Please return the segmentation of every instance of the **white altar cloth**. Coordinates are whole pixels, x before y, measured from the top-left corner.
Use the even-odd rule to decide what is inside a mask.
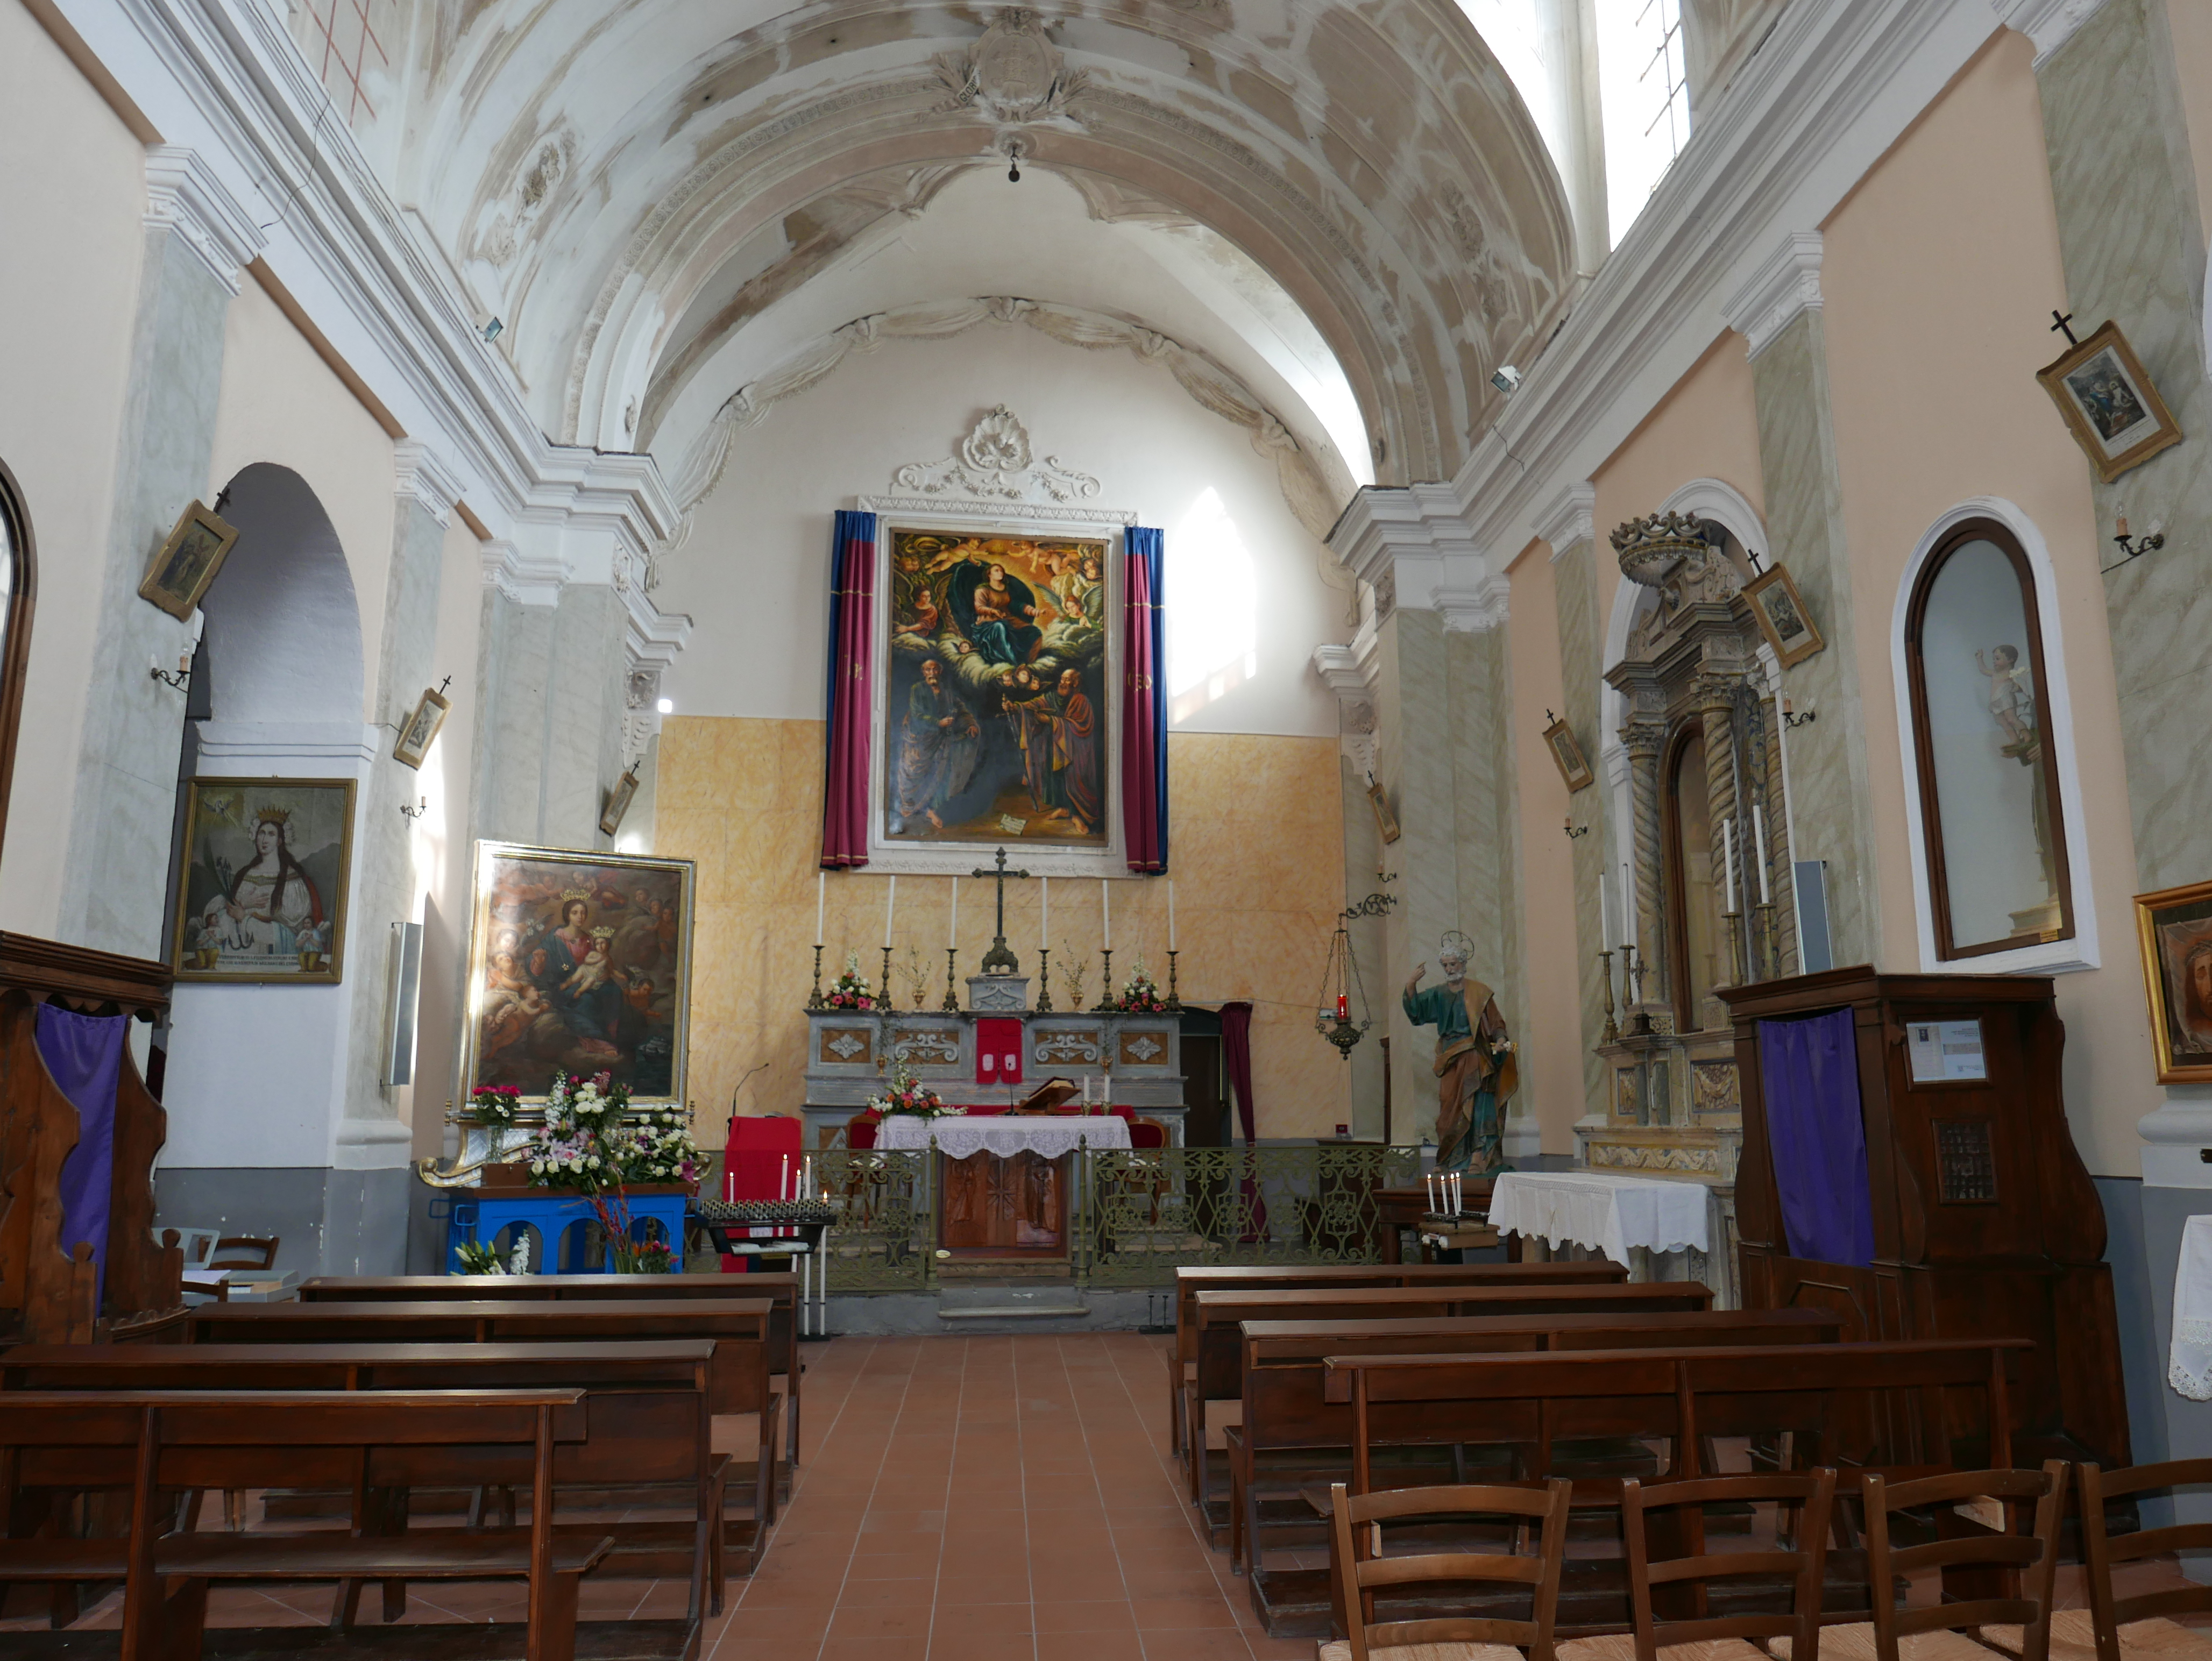
[[[877,1147],[888,1150],[925,1150],[933,1137],[939,1151],[957,1161],[986,1151],[1004,1159],[1024,1150],[1053,1160],[1076,1149],[1079,1142],[1092,1149],[1128,1149],[1132,1145],[1127,1122],[1117,1116],[1024,1117],[957,1115],[924,1119],[908,1115],[886,1116],[878,1128]]]
[[[2169,1358],[2168,1384],[2180,1395],[2193,1401],[2212,1399],[2212,1215],[2196,1215],[2186,1220],[2177,1264]]]
[[[1501,1173],[1496,1178],[1488,1216],[1493,1228],[1558,1244],[1571,1242],[1602,1251],[1609,1260],[1626,1266],[1630,1247],[1642,1246],[1660,1253],[1690,1248],[1709,1252],[1708,1188],[1701,1183],[1615,1175],[1578,1170]]]

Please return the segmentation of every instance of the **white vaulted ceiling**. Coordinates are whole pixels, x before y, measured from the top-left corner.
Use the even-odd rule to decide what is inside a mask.
[[[549,434],[611,450],[652,448],[669,470],[730,397],[858,318],[935,302],[1009,295],[1134,324],[1204,358],[1274,414],[1330,486],[1449,476],[1489,421],[1492,368],[1531,355],[1564,314],[1572,264],[1570,216],[1545,146],[1507,75],[1453,0],[1121,0],[1042,9],[748,0],[418,0],[395,20],[394,89],[362,134],[499,336]]]

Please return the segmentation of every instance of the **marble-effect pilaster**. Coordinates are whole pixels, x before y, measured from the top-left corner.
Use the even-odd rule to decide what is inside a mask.
[[[1826,649],[1784,673],[1784,690],[1801,711],[1816,709],[1817,719],[1792,734],[1789,750],[1795,859],[1825,861],[1833,961],[1838,965],[1880,961],[1880,918],[1862,691],[1857,676],[1850,575],[1836,458],[1821,312],[1804,309],[1752,360],[1770,558],[1787,566],[1826,640]]]
[[[1602,1036],[1604,986],[1599,952],[1609,944],[1603,937],[1602,886],[1613,841],[1606,791],[1595,785],[1570,797],[1569,816],[1589,828],[1572,845],[1573,898],[1584,1112],[1602,1112],[1605,1100],[1605,1064],[1594,1048]],[[1565,718],[1589,755],[1599,754],[1601,694],[1594,544],[1585,540],[1558,554],[1553,565]]]

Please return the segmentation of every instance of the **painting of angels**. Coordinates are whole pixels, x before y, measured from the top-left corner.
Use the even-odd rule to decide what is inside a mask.
[[[544,1098],[556,1073],[584,1076],[609,1073],[640,1101],[684,1100],[694,870],[691,862],[486,843],[479,844],[471,939],[464,1092],[483,1085],[515,1087],[526,1100]]]
[[[890,531],[890,620],[884,743],[885,834],[893,840],[999,843],[1013,840],[1098,848],[1108,841],[1107,719],[1110,543],[1104,538],[891,528]]]

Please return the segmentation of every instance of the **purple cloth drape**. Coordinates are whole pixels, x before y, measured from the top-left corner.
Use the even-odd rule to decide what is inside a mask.
[[[872,688],[873,615],[876,582],[877,517],[873,513],[842,510],[837,512],[832,555],[826,710],[827,736],[821,864],[827,869],[851,869],[867,865]]]
[[[1164,536],[1158,529],[1131,528],[1125,536],[1124,690],[1121,741],[1122,812],[1127,867],[1133,871],[1158,876],[1168,870],[1167,715],[1164,663]]]
[[[1795,1258],[1863,1267],[1872,1264],[1874,1246],[1866,1147],[1856,1069],[1854,1013],[1847,1008],[1804,1020],[1758,1021],[1759,1062],[1769,1144],[1787,1246]]]
[[[77,1143],[64,1160],[57,1185],[62,1205],[61,1244],[67,1253],[81,1240],[92,1243],[96,1279],[95,1311],[104,1293],[104,1270],[111,1209],[115,1107],[121,1060],[130,1016],[82,1016],[49,1003],[36,1009],[35,1042],[49,1074],[80,1116]]]

